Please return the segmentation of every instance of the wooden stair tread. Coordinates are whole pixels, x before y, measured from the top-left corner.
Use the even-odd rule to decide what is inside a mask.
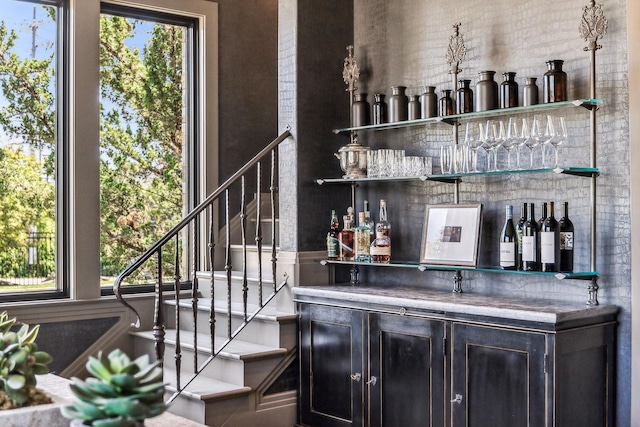
[[[217,400],[222,400],[237,397],[248,396],[252,390],[252,387],[238,385],[229,383],[204,376],[197,376],[181,393],[181,395],[197,400],[209,402]],[[165,372],[164,379],[167,383],[166,389],[172,393],[177,391],[175,380],[176,376],[174,371],[165,367]],[[191,375],[187,374],[181,374],[181,385],[182,387],[191,379]]]

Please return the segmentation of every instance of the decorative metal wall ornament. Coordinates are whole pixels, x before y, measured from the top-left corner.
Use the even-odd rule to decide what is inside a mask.
[[[596,50],[602,48],[602,46],[597,44],[598,38],[606,34],[608,22],[604,15],[601,4],[596,4],[594,0],[591,0],[589,5],[583,7],[583,13],[581,22],[579,27],[579,31],[582,38],[589,43],[589,46],[584,48],[585,51],[592,50]]]
[[[450,36],[448,48],[446,54],[446,60],[450,67],[449,74],[457,74],[462,71],[459,67],[460,62],[464,59],[466,52],[466,48],[462,36],[459,32],[459,28],[462,24],[458,22],[458,23],[453,24],[454,34]]]
[[[344,59],[343,76],[344,81],[348,86],[347,91],[352,93],[358,88],[354,85],[358,80],[360,71],[356,59],[353,55],[353,45],[347,46],[348,56]]]

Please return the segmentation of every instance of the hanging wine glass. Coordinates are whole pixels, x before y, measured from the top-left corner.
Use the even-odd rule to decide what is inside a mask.
[[[531,131],[532,127],[530,127],[526,118],[523,118],[522,133],[522,137],[524,141],[524,145],[529,149],[530,155],[530,162],[529,169],[534,169],[533,162],[533,156],[534,148],[538,145],[538,141],[531,136]]]
[[[483,140],[480,135],[482,134],[483,128],[481,123],[476,127],[471,121],[466,123],[465,137],[464,144],[469,147],[473,154],[472,165],[473,172],[478,172],[477,164],[478,156],[478,150],[482,144]]]
[[[555,164],[554,168],[557,169],[559,164],[558,157],[558,146],[567,140],[568,135],[564,117],[553,117],[554,125],[554,129],[555,133],[554,137],[551,141],[552,146],[554,147],[555,155]]]

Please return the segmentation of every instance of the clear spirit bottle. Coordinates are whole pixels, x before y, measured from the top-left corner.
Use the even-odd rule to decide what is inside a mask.
[[[391,242],[389,237],[384,234],[384,230],[376,230],[376,239],[372,243],[370,249],[370,255],[372,263],[389,263],[391,256]]]
[[[359,212],[359,225],[355,231],[355,261],[360,262],[370,262],[370,258],[371,230],[369,226],[365,220],[365,212]]]

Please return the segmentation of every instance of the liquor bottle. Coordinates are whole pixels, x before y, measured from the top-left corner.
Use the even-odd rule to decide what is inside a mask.
[[[513,209],[512,205],[506,205],[506,217],[500,238],[500,267],[507,270],[514,270],[516,267],[516,256],[518,249],[518,240],[516,230],[513,221]]]
[[[339,238],[339,243],[340,247],[339,252],[339,256],[340,260],[345,261],[352,261],[354,258],[354,233],[352,219],[352,215],[347,214],[343,216],[344,229],[340,231]]]
[[[380,202],[379,220],[376,226],[376,234],[379,230],[384,232],[382,233],[390,239],[390,235],[391,227],[390,223],[388,221],[386,201],[385,199],[381,199]]]
[[[559,239],[560,261],[559,272],[573,272],[574,256],[574,228],[573,224],[569,218],[568,211],[568,202],[564,203],[563,215],[558,223],[559,233]]]
[[[376,229],[376,239],[371,243],[370,250],[371,263],[389,263],[391,256],[391,241],[389,237],[385,233],[384,229]]]
[[[338,241],[339,233],[339,224],[335,209],[331,211],[331,218],[330,229],[327,234],[327,259],[337,259],[339,252],[339,239]]]
[[[541,271],[550,272],[558,271],[559,259],[559,232],[558,223],[554,216],[554,202],[549,202],[548,207],[548,216],[544,219],[542,227],[540,229],[540,248],[541,252],[540,263],[540,267]]]
[[[516,266],[518,270],[522,270],[522,246],[523,228],[525,223],[527,219],[527,203],[523,203],[521,211],[521,217],[516,225],[516,230],[518,242],[518,247],[516,257]]]
[[[529,210],[527,220],[524,224],[523,229],[522,257],[523,261],[522,266],[522,271],[538,271],[539,269],[537,252],[538,227],[535,218],[535,206],[532,202],[529,206]]]
[[[371,217],[368,200],[364,200],[364,206],[365,222],[368,227],[370,231],[370,244],[375,238],[375,224]]]
[[[355,261],[360,262],[369,262],[370,258],[371,230],[366,221],[365,212],[359,212],[359,226],[356,228],[354,240],[355,240]]]

